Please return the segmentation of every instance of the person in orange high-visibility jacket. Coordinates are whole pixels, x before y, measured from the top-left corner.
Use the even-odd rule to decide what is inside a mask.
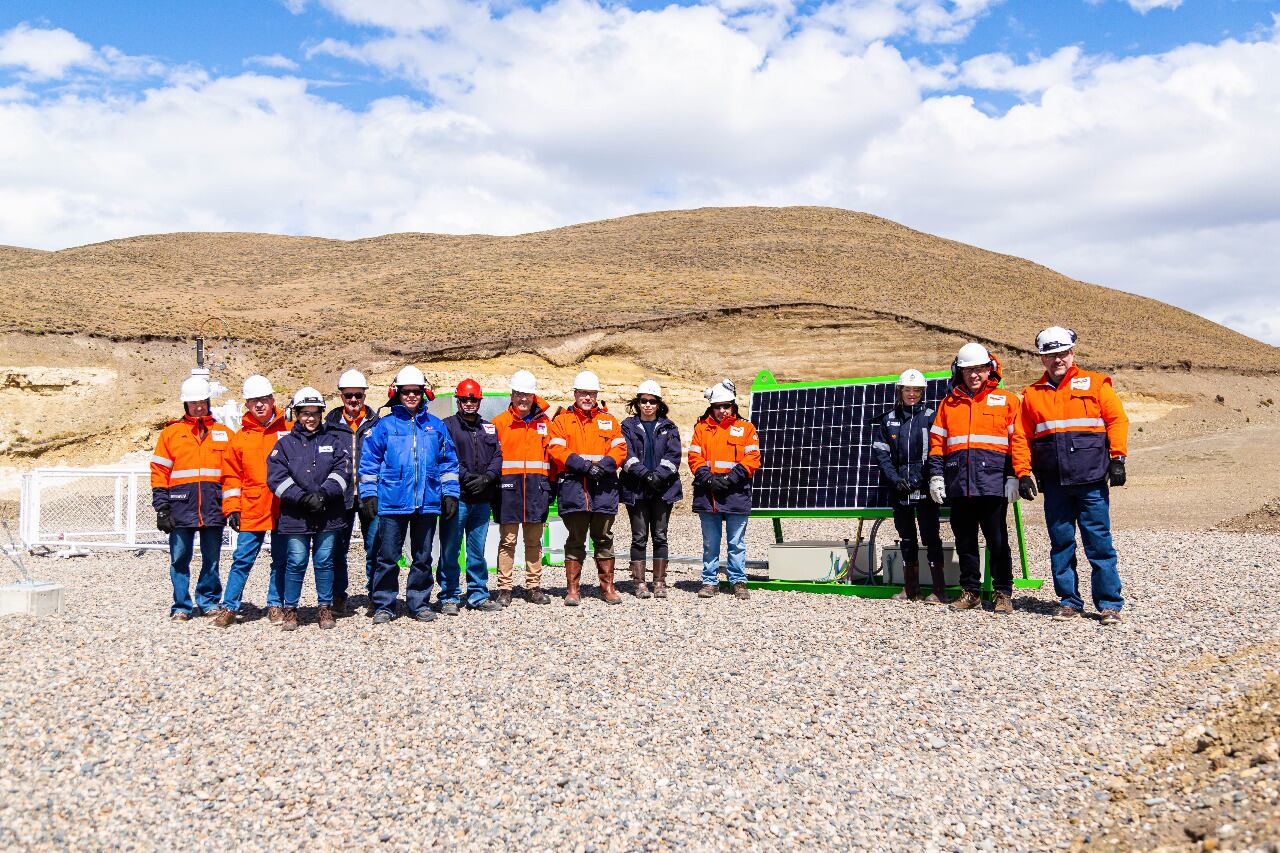
[[[548,450],[552,463],[552,473],[558,485],[558,509],[569,534],[564,548],[567,583],[565,606],[579,605],[581,572],[586,553],[586,537],[590,532],[602,597],[609,604],[622,603],[614,584],[613,524],[620,498],[618,474],[627,452],[619,420],[598,403],[599,379],[592,371],[582,371],[574,378],[574,407],[560,412],[551,422]]]
[[[755,426],[739,416],[735,386],[729,379],[725,379],[703,392],[709,406],[694,428],[688,449],[688,465],[694,480],[693,510],[700,518],[703,542],[702,585],[698,594],[700,598],[711,598],[717,593],[720,544],[727,532],[727,572],[735,597],[741,600],[748,599],[745,568],[746,555],[745,534],[751,506],[751,479],[761,465],[759,439]]]
[[[1021,422],[1018,395],[1000,388],[1000,363],[981,344],[969,343],[961,348],[952,367],[952,388],[940,403],[930,433],[930,447],[926,470],[932,500],[949,505],[963,595],[950,606],[955,610],[981,609],[982,564],[978,536],[980,529],[991,555],[995,615],[1012,614],[1012,560],[1006,519],[1009,502],[1017,498],[1018,492],[1011,447],[1016,447]]]
[[[247,579],[269,531],[275,530],[280,512],[279,498],[266,486],[267,458],[279,437],[293,428],[276,404],[273,389],[267,377],[255,374],[244,381],[243,394],[247,410],[242,419],[241,428],[232,438],[223,460],[223,511],[228,523],[237,533],[235,547],[220,610],[212,623],[225,629],[235,623]],[[267,600],[269,622],[276,625],[283,621],[283,586],[288,554],[283,539],[273,534]]]
[[[192,375],[181,384],[180,397],[185,412],[184,417],[169,424],[160,434],[150,463],[153,506],[157,515],[157,528],[169,536],[171,581],[173,588],[173,603],[169,614],[174,621],[186,621],[194,615],[211,614],[217,610],[221,591],[218,565],[225,519],[222,510],[223,455],[230,444],[231,431],[210,416],[210,387],[207,378]],[[190,595],[190,563],[197,533],[200,540],[202,563],[196,586],[194,605]]]
[[[536,380],[531,371],[519,370],[510,379],[511,405],[492,420],[500,442],[502,467],[493,510],[499,524],[498,587],[494,601],[504,608],[511,604],[514,565],[517,540],[522,535],[524,540],[526,598],[532,604],[550,604],[550,599],[541,587],[542,539],[552,497],[550,457],[546,449],[551,436],[547,402],[537,395]]]
[[[1080,369],[1075,363],[1076,332],[1057,326],[1044,329],[1035,340],[1046,373],[1023,393],[1021,412],[1022,447],[1015,459],[1023,499],[1034,499],[1038,489],[1044,493],[1046,522],[1051,545],[1051,568],[1060,605],[1053,618],[1061,621],[1080,616],[1083,610],[1076,568],[1076,530],[1078,526],[1092,570],[1091,594],[1103,625],[1117,624],[1124,602],[1110,527],[1108,486],[1122,486],[1126,480],[1128,420],[1109,376]]]

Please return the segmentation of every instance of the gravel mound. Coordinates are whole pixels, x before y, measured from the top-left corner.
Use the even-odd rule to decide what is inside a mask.
[[[1092,619],[1053,623],[1051,589],[1018,595],[1012,618],[834,596],[754,591],[749,602],[695,599],[696,568],[672,566],[677,588],[666,602],[626,598],[617,608],[590,597],[577,610],[518,602],[505,612],[374,627],[360,614],[323,633],[305,609],[301,631],[281,634],[255,611],[243,623],[221,632],[206,620],[169,624],[166,560],[162,555],[101,554],[74,560],[32,559],[33,573],[68,585],[69,612],[41,620],[0,618],[0,847],[36,849],[272,846],[616,850],[753,846],[987,850],[1067,846],[1125,772],[1275,668],[1275,655],[1249,652],[1280,637],[1280,597],[1257,593],[1274,587],[1280,535],[1124,531],[1117,535],[1129,607],[1123,625],[1105,630]],[[695,520],[683,511],[674,522],[673,554],[697,553]],[[847,535],[831,523],[786,522],[788,538]],[[763,558],[770,524],[752,521],[750,558]],[[249,580],[248,601],[265,601],[264,562]],[[1032,530],[1033,565],[1047,566],[1046,541]],[[564,574],[552,570],[548,582],[561,594]]]

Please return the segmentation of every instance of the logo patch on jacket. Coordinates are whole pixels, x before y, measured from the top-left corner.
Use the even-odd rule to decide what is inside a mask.
[[[987,398],[987,406],[1004,406],[1007,402],[1007,397],[1004,395],[989,395]]]
[[[612,420],[599,420],[598,423],[600,430],[612,430],[613,426]]]
[[[546,435],[548,430],[547,429],[547,424],[544,422],[540,422],[536,424],[536,432],[541,435]]]
[[[273,449],[270,455],[273,458],[277,456],[279,452],[278,447],[277,449]]]
[[[1091,377],[1086,376],[1078,377],[1080,376],[1072,378],[1070,385],[1072,390],[1089,390],[1091,383]]]
[[[322,446],[318,448],[318,453],[332,453],[334,449],[333,446]]]
[[[728,433],[732,436],[737,437],[743,436],[745,433],[745,427],[741,426],[731,426]]]
[[[494,425],[489,423],[482,424],[483,430],[487,433],[492,434],[496,433],[496,429]]]

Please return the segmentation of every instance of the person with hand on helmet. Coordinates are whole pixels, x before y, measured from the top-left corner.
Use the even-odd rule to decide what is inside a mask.
[[[1019,401],[1015,393],[1000,388],[1000,362],[979,343],[969,343],[960,348],[952,369],[951,389],[939,405],[931,431],[927,469],[930,496],[938,504],[948,503],[964,594],[950,606],[957,611],[981,609],[982,561],[978,535],[980,529],[989,549],[994,591],[994,616],[1012,614],[1013,575],[1006,516],[1009,503],[1018,498],[1018,485],[1010,452],[1020,431]]]
[[[636,396],[626,405],[631,415],[623,421],[621,428],[628,452],[620,477],[621,499],[627,508],[632,530],[630,565],[635,595],[639,598],[651,597],[645,578],[648,540],[653,537],[653,597],[667,598],[666,573],[668,562],[668,527],[673,504],[682,498],[682,488],[678,473],[682,449],[678,427],[668,417],[668,405],[663,401],[660,385],[652,379],[640,383]]]
[[[150,477],[158,530],[168,535],[173,603],[169,616],[175,621],[186,621],[194,615],[211,614],[217,611],[222,588],[218,568],[225,519],[222,510],[223,455],[230,444],[231,431],[214,421],[210,413],[211,390],[207,378],[192,375],[181,384],[180,394],[185,416],[162,429],[150,462]],[[196,585],[194,605],[190,595],[190,563],[197,532],[199,536],[202,564]]]
[[[345,525],[346,506],[350,496],[350,433],[345,426],[324,423],[325,405],[323,395],[313,387],[305,386],[294,395],[292,409],[295,422],[293,428],[279,439],[268,457],[267,484],[282,503],[278,529],[285,541],[288,555],[285,579],[282,630],[291,631],[298,629],[298,606],[309,558],[312,563],[318,604],[318,624],[321,629],[334,628],[333,597],[333,550],[339,532]]]
[[[349,550],[356,517],[360,521],[365,558],[366,592],[370,591],[376,553],[377,516],[359,512],[361,497],[358,478],[359,464],[363,442],[380,416],[366,403],[368,383],[364,375],[355,369],[349,369],[339,377],[337,385],[342,404],[331,409],[325,416],[325,424],[344,427],[352,433],[350,482],[356,483],[351,496],[351,505],[346,508],[345,526],[338,534],[334,547],[334,611],[341,616],[346,613],[349,584]]]
[[[502,472],[502,453],[495,426],[479,415],[483,393],[479,383],[469,378],[460,382],[454,393],[458,411],[443,420],[458,454],[461,498],[456,516],[444,525],[441,537],[441,553],[437,571],[440,613],[457,616],[461,597],[460,578],[460,552],[465,537],[467,589],[466,603],[469,608],[488,612],[502,609],[500,605],[489,600],[487,563],[484,552],[492,505]]]
[[[694,479],[693,511],[700,516],[703,544],[702,585],[698,593],[699,598],[712,598],[717,594],[720,544],[727,532],[727,573],[736,599],[745,600],[749,598],[746,582],[746,550],[745,535],[751,507],[751,479],[762,464],[758,434],[753,424],[740,417],[736,399],[736,388],[728,378],[704,392],[709,406],[696,424],[688,450],[688,464]]]
[[[276,405],[272,385],[266,377],[256,374],[247,378],[242,386],[247,412],[242,416],[241,429],[233,435],[223,456],[222,507],[227,522],[237,533],[232,565],[229,572],[220,610],[212,621],[215,626],[225,628],[235,623],[247,579],[269,531],[275,531],[280,513],[280,501],[267,484],[267,459],[279,438],[294,426]],[[287,551],[283,538],[273,532],[270,553],[270,569],[267,600],[269,622],[279,624],[283,619],[283,596]]]
[[[934,422],[935,408],[923,401],[927,385],[924,375],[917,369],[908,369],[901,374],[896,384],[896,404],[879,419],[873,444],[873,454],[880,470],[882,482],[892,496],[894,526],[898,532],[903,563],[904,587],[893,599],[910,601],[919,598],[919,569],[917,528],[926,547],[932,585],[931,595],[924,601],[929,604],[943,604],[946,600],[946,594],[938,506],[927,496],[924,470],[929,454],[929,431]]]
[[[1079,593],[1076,556],[1076,527],[1080,532],[1091,569],[1091,595],[1102,625],[1117,625],[1124,602],[1110,526],[1109,488],[1126,484],[1128,420],[1109,375],[1080,369],[1075,362],[1076,332],[1056,325],[1040,332],[1035,343],[1046,373],[1035,383],[1024,390],[1020,412],[1022,440],[1013,460],[1020,476],[1020,492],[1023,499],[1034,500],[1038,490],[1044,494],[1045,518],[1051,545],[1051,565],[1055,591],[1061,602],[1053,618],[1062,621],[1080,616],[1084,605]]]
[[[425,375],[414,365],[400,369],[394,381],[395,396],[389,414],[380,418],[364,440],[359,467],[362,511],[379,516],[378,551],[372,591],[375,624],[385,624],[394,619],[400,578],[399,559],[408,534],[411,560],[405,591],[405,601],[410,614],[419,621],[432,621],[437,617],[428,604],[433,583],[432,546],[438,523],[451,524],[457,512],[460,493],[458,460],[455,447],[443,422],[426,410],[428,390]]]
[[[528,370],[519,370],[510,377],[510,406],[494,418],[493,424],[501,444],[502,471],[494,508],[499,527],[498,588],[495,600],[502,608],[511,604],[515,555],[518,536],[524,540],[526,598],[532,604],[550,604],[550,599],[541,587],[542,539],[552,498],[548,447],[550,427],[547,402],[537,395],[536,378]]]
[[[577,606],[580,602],[581,573],[586,554],[586,536],[590,533],[602,599],[609,604],[622,603],[614,584],[613,524],[619,503],[618,471],[626,457],[627,449],[618,420],[599,401],[600,382],[595,373],[585,369],[574,378],[574,405],[556,415],[551,424],[548,446],[558,487],[559,513],[569,531],[564,551],[567,586],[565,606]]]

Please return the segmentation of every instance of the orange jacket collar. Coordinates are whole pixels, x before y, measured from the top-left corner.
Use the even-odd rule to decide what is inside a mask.
[[[242,417],[242,430],[257,431],[265,432],[269,430],[274,426],[279,426],[279,422],[283,420],[283,411],[278,407],[273,407],[272,416],[270,420],[265,424],[260,423],[256,416],[250,412],[246,412]]]

